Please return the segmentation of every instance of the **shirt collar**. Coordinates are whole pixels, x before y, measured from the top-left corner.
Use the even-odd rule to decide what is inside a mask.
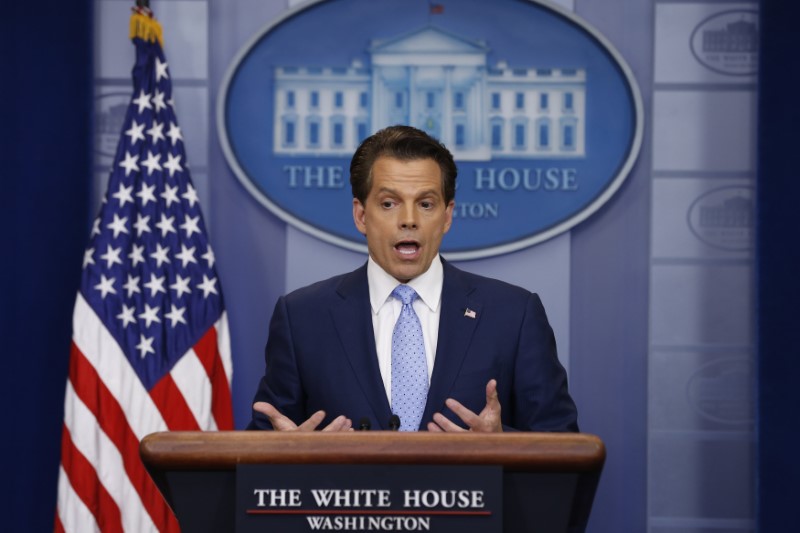
[[[438,254],[433,260],[428,270],[407,283],[418,293],[419,297],[432,312],[437,312],[440,303],[443,281],[443,269],[440,257]],[[367,273],[371,305],[373,313],[377,314],[381,308],[391,296],[391,292],[400,284],[397,280],[380,267],[370,256],[367,267]]]

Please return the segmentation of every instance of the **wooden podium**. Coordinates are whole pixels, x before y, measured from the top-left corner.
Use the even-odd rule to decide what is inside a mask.
[[[235,431],[231,432],[165,432],[148,435],[141,441],[140,454],[147,469],[176,515],[184,533],[234,531],[235,524],[236,466],[240,464],[337,465],[495,465],[503,468],[503,532],[570,533],[584,531],[605,458],[605,449],[601,440],[594,435],[563,433],[442,434],[422,432],[407,433],[372,431],[360,431],[345,433],[293,433],[262,431]]]

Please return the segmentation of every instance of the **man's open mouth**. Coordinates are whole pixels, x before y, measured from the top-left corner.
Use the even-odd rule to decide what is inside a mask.
[[[416,254],[420,247],[419,243],[415,241],[401,241],[396,243],[394,247],[400,254],[405,255],[411,255]]]

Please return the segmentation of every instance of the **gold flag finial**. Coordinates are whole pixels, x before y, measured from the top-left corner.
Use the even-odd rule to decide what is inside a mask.
[[[153,16],[152,12],[148,6],[149,2],[145,1],[137,0],[137,5],[132,8],[133,13],[130,20],[130,38],[133,39],[138,37],[146,41],[152,42],[157,40],[163,48],[162,28],[160,24]]]

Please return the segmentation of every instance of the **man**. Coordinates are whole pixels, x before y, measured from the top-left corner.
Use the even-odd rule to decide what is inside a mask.
[[[440,258],[439,247],[452,222],[457,169],[449,150],[425,133],[409,126],[394,126],[378,132],[360,144],[350,167],[354,225],[366,237],[369,254],[367,264],[355,271],[299,289],[278,300],[272,319],[266,351],[266,371],[256,394],[250,428],[341,431],[353,430],[353,420],[373,429],[390,429],[399,414],[400,430],[497,432],[511,429],[537,431],[577,431],[576,408],[567,391],[566,373],[557,358],[553,334],[538,296],[518,287],[461,271]]]

